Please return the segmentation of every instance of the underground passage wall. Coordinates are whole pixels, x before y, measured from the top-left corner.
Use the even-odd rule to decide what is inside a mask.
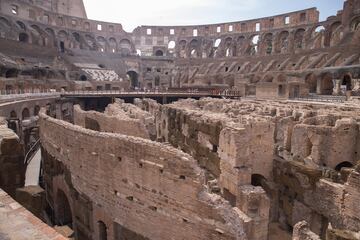
[[[219,196],[208,193],[203,185],[204,179],[203,173],[193,158],[171,147],[143,139],[114,134],[97,132],[54,119],[41,112],[40,117],[41,137],[44,161],[44,176],[47,192],[55,214],[55,219],[60,219],[65,224],[70,221],[78,239],[99,239],[98,235],[102,230],[100,222],[106,225],[107,232],[109,239],[246,239],[245,231],[251,232],[250,225],[241,211],[235,209]],[[68,210],[64,216],[63,208]],[[68,203],[70,207],[62,207]]]

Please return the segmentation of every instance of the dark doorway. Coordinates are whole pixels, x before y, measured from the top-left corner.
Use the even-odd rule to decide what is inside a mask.
[[[339,171],[343,168],[352,168],[353,166],[353,164],[349,162],[345,162],[347,161],[343,162],[337,165],[335,168],[336,171]]]
[[[350,91],[352,90],[352,86],[351,77],[349,75],[345,75],[342,81],[342,86],[346,86],[346,91]]]
[[[139,87],[138,75],[139,74],[134,71],[130,71],[128,72],[127,73],[127,74],[130,80],[131,86],[131,88],[135,89],[135,88]]]
[[[155,56],[163,56],[163,54],[164,56],[163,51],[159,50],[157,50],[155,54]]]
[[[20,33],[19,36],[19,42],[29,43],[27,42],[29,42],[29,38],[27,34],[25,33]]]
[[[61,41],[60,44],[60,49],[61,53],[64,53],[65,51],[65,45],[63,41]]]
[[[60,226],[64,226],[66,225],[70,227],[70,228],[74,227],[72,225],[73,222],[72,219],[72,215],[70,205],[68,200],[64,192],[60,190],[58,190],[57,195],[57,218],[56,220],[58,225]]]
[[[24,108],[22,112],[22,120],[24,120],[30,118],[30,112],[28,108]]]
[[[104,222],[100,221],[98,222],[99,234],[99,240],[107,240],[107,228]]]
[[[18,71],[15,69],[10,69],[6,71],[5,76],[7,78],[16,78],[18,75]]]
[[[85,128],[88,129],[96,131],[100,131],[100,126],[98,122],[96,120],[86,117],[85,120]]]

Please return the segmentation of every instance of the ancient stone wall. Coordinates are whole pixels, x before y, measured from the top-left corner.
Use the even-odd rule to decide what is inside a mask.
[[[1,5],[1,41],[6,41],[1,45],[13,50],[8,51],[4,50],[7,61],[3,61],[4,68],[0,72],[5,79],[4,89],[44,87],[39,80],[43,78],[50,78],[53,89],[114,90],[144,88],[148,89],[211,88],[236,88],[246,96],[256,96],[260,98],[291,98],[306,97],[310,93],[325,95],[359,95],[359,48],[356,42],[360,39],[359,28],[358,0],[347,0],[342,11],[323,22],[318,21],[319,13],[315,8],[247,21],[212,25],[167,27],[153,26],[142,26],[129,33],[124,32],[120,24],[108,23],[61,15],[20,1],[2,0]],[[27,52],[34,48],[50,49],[52,53],[44,54],[53,58],[41,61],[47,65],[51,66],[51,70],[33,61]],[[18,78],[23,79],[21,86],[14,85],[6,78]],[[40,67],[38,71],[28,68],[29,64]],[[16,41],[20,42],[17,47],[11,48],[6,46],[13,46]],[[65,54],[59,56],[55,49]],[[18,68],[16,61],[24,67]],[[112,64],[117,61],[122,64]]]
[[[76,105],[74,108],[74,123],[85,128],[97,131],[109,132],[114,133],[119,133],[125,135],[139,137],[147,139],[151,139],[149,133],[144,124],[138,119],[127,116],[124,112],[116,114],[102,113],[94,111],[85,111],[81,110],[80,106]]]
[[[225,198],[234,204],[240,204],[239,208],[246,212],[242,206],[244,196],[250,195],[242,193],[243,186],[251,185],[260,186],[266,191],[271,203],[270,219],[281,223],[285,227],[291,228],[298,222],[304,220],[308,221],[312,230],[324,238],[329,223],[337,229],[359,229],[359,217],[350,213],[350,205],[346,206],[345,202],[359,201],[359,197],[355,190],[344,190],[351,185],[350,180],[357,179],[358,173],[350,169],[359,162],[359,125],[358,106],[349,106],[337,107],[333,105],[321,105],[298,103],[286,104],[282,102],[250,101],[233,101],[209,99],[203,99],[199,101],[186,100],[162,106],[157,115],[157,124],[161,124],[160,138],[168,141],[175,146],[179,146],[186,152],[190,154],[201,163],[202,157],[206,156],[200,147],[203,146],[210,150],[212,146],[206,129],[215,130],[220,125],[218,133],[209,136],[215,139],[219,139],[217,151],[212,152],[216,157],[213,165],[207,164],[202,165],[216,180]],[[212,165],[217,166],[218,174],[214,174]],[[352,191],[354,194],[343,197],[346,191]],[[208,124],[213,128],[207,128]],[[212,158],[207,157],[208,161]]]
[[[97,227],[99,221],[106,223],[109,238],[112,240],[115,229],[126,229],[131,233],[137,233],[140,239],[245,239],[245,231],[250,232],[252,222],[244,223],[248,218],[239,210],[233,209],[219,196],[208,193],[202,184],[204,180],[203,173],[193,158],[171,147],[141,139],[116,134],[95,132],[64,122],[50,118],[44,114],[40,114],[41,137],[45,154],[45,164],[54,164],[62,167],[56,169],[64,169],[52,175],[50,169],[47,177],[48,193],[54,201],[55,210],[60,199],[56,197],[58,189],[67,195],[73,212],[82,210],[77,209],[75,196],[79,194],[89,199],[87,213],[89,222],[85,225],[93,239],[98,239],[97,232]],[[73,218],[74,229],[81,227],[81,219]],[[71,194],[69,188],[75,188],[76,195]]]
[[[7,127],[7,123],[1,118],[0,133],[0,171],[0,187],[11,196],[15,198],[16,189],[24,186],[25,178],[25,172],[26,168],[24,161],[24,153],[23,146],[20,141],[19,137],[13,131]]]

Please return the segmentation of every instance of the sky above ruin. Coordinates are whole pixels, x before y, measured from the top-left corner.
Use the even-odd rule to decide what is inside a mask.
[[[303,9],[313,7],[317,7],[320,12],[320,16],[321,20],[325,20],[328,16],[335,15],[338,10],[342,9],[344,0],[100,0],[83,0],[88,14],[88,18],[96,20],[121,23],[126,31],[131,31],[136,27],[142,25],[160,25],[164,26],[171,25],[194,25],[218,23],[244,20],[265,17]]]

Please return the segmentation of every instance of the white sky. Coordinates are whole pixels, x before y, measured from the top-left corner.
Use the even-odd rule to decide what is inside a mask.
[[[126,31],[131,31],[136,27],[142,25],[189,25],[206,24],[237,21],[265,17],[317,6],[321,13],[322,20],[331,15],[335,15],[337,10],[341,10],[344,0],[175,0],[100,0],[83,0],[88,14],[88,18],[97,20],[121,23]]]

